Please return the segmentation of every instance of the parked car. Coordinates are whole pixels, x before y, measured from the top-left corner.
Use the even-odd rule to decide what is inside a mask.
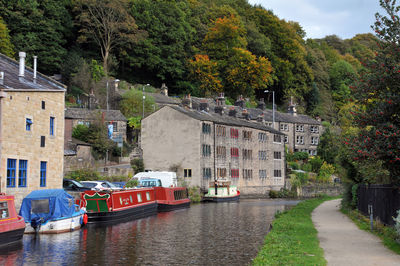
[[[126,184],[126,182],[113,182],[111,183],[120,188],[124,188]]]
[[[66,191],[75,191],[82,192],[87,190],[91,190],[91,188],[87,186],[85,186],[79,182],[75,180],[69,179],[63,179],[63,189]]]
[[[107,181],[81,181],[81,182],[84,186],[89,187],[96,190],[101,190],[116,189],[120,189],[117,186]]]

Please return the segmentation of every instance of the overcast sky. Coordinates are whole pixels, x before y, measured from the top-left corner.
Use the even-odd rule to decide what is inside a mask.
[[[281,19],[288,21],[298,21],[307,34],[306,38],[322,38],[328,35],[334,34],[343,39],[351,38],[360,33],[364,33],[373,32],[370,27],[375,22],[375,13],[378,12],[384,14],[383,10],[379,5],[379,0],[248,0],[252,4],[260,4],[265,8],[270,10]]]

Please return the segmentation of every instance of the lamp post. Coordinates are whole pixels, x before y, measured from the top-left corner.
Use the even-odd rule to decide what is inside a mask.
[[[274,91],[265,90],[264,92],[267,93],[272,92],[273,98],[273,107],[272,111],[273,115],[273,128],[275,128],[275,96]]]
[[[143,102],[142,111],[142,119],[144,118],[145,110],[144,112],[145,108],[144,109],[145,98],[146,98],[144,93],[145,87],[146,86],[150,86],[150,84],[145,84],[147,85],[144,85],[142,89],[143,93],[143,99],[142,104]]]

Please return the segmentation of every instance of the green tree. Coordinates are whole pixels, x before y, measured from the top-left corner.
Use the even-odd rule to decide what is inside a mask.
[[[143,112],[143,94],[141,90],[134,89],[130,89],[130,90],[126,92],[122,95],[122,99],[120,103],[120,109],[124,116],[129,118],[132,117],[138,116],[142,116]],[[155,107],[155,103],[154,98],[148,95],[147,94],[145,100],[144,105],[144,109],[145,115],[153,111]]]
[[[77,0],[76,6],[77,12],[77,19],[81,27],[79,31],[81,35],[79,36],[78,41],[82,43],[89,42],[94,42],[100,49],[103,62],[103,69],[106,75],[107,75],[109,69],[111,53],[114,49],[132,45],[136,42],[143,32],[139,31],[134,19],[127,10],[129,10],[130,4],[127,0]]]
[[[2,53],[8,56],[13,58],[14,56],[14,48],[11,42],[9,34],[9,30],[8,30],[7,26],[3,20],[1,16],[0,18],[0,53]]]
[[[209,97],[216,94],[222,90],[221,79],[220,81],[218,69],[217,62],[211,61],[207,55],[203,55],[197,54],[194,60],[189,60],[189,64],[190,76],[191,78],[199,83],[199,87],[202,93],[202,96],[206,96]]]
[[[400,122],[399,118],[400,108],[400,36],[397,31],[400,27],[400,21],[399,14],[400,6],[396,6],[396,1],[392,0],[380,0],[380,5],[385,11],[387,15],[376,14],[376,20],[374,27],[376,33],[379,40],[379,47],[374,59],[366,62],[365,68],[357,82],[354,90],[358,105],[358,110],[355,111],[355,121],[360,130],[356,136],[345,141],[350,151],[353,161],[381,161],[383,167],[388,170],[390,178],[390,182],[400,186],[400,149],[398,149],[400,142]]]

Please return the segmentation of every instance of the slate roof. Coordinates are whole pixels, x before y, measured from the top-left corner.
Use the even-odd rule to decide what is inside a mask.
[[[152,96],[157,104],[165,105],[169,104],[170,105],[178,105],[181,103],[180,99],[172,97],[165,96],[164,94],[158,93],[151,93],[145,92],[145,96],[146,95]]]
[[[16,61],[0,53],[0,72],[4,72],[4,81],[2,86],[0,83],[0,87],[6,91],[18,90],[37,91],[57,91],[64,92],[66,87],[66,86],[54,80],[47,76],[37,72],[36,82],[33,81],[33,69],[26,66],[25,68],[24,77],[20,78],[19,75],[19,62]],[[38,58],[38,64],[40,64],[40,58]],[[27,57],[26,60],[28,59],[31,57]]]
[[[266,131],[270,132],[274,134],[285,135],[281,132],[270,127],[262,124],[258,122],[245,120],[238,118],[232,117],[224,114],[222,115],[212,112],[200,111],[195,109],[191,109],[179,106],[169,106],[169,107],[186,115],[197,120],[214,122],[220,124],[226,125],[233,126],[247,127]]]
[[[127,121],[127,120],[123,114],[118,110],[112,110],[96,109],[76,108],[67,108],[65,111],[65,118],[70,119],[78,119],[91,120],[96,119],[97,115],[102,115],[103,112],[105,115],[104,119],[107,121]]]
[[[280,111],[275,111],[275,122],[294,123],[306,124],[317,125],[321,125],[321,122],[309,116],[301,114],[291,115],[293,114],[278,112]],[[245,108],[249,114],[251,120],[256,120],[258,116],[263,115],[265,121],[272,122],[273,118],[273,114],[272,110],[268,109],[264,110],[257,108]],[[194,109],[198,109],[199,103],[205,101],[209,103],[210,113],[215,113],[214,109],[216,105],[215,100],[207,98],[202,98],[192,97],[192,105]],[[234,108],[237,112],[237,117],[241,117],[242,111],[243,113],[243,108],[236,106],[225,106],[225,113],[227,113],[230,108]]]

